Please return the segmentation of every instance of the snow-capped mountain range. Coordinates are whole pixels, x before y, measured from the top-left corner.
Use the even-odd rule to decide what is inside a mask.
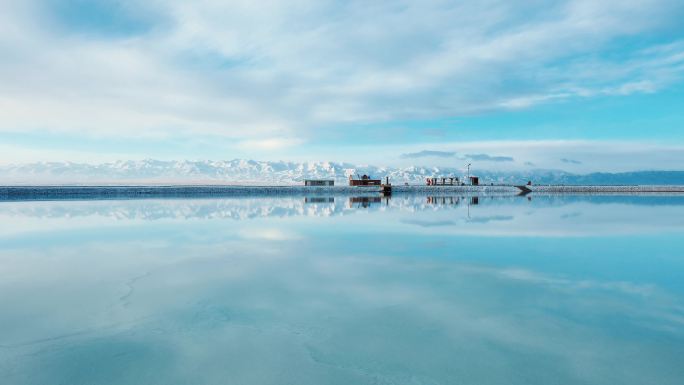
[[[426,177],[453,176],[463,178],[465,173],[463,169],[413,166],[407,167],[381,167],[330,162],[305,162],[261,161],[238,159],[223,161],[165,161],[148,159],[137,161],[118,161],[109,163],[93,164],[66,162],[46,162],[0,166],[0,184],[157,184],[172,183],[195,184],[217,184],[284,185],[301,184],[306,179],[332,179],[345,184],[349,176],[366,174],[376,178],[389,177],[392,183],[423,184]],[[641,171],[625,173],[598,173],[579,175],[559,170],[497,171],[472,169],[471,174],[480,176],[482,183],[522,183],[531,180],[538,184],[684,184],[684,171]]]

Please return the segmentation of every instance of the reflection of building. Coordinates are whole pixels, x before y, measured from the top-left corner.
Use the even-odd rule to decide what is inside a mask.
[[[460,198],[459,197],[449,196],[438,197],[434,196],[428,196],[426,200],[427,205],[428,204],[435,205],[458,205],[460,200]]]
[[[349,206],[350,208],[357,207],[367,208],[371,206],[372,204],[377,203],[381,203],[382,201],[381,197],[350,197],[349,200]]]
[[[354,179],[350,174],[349,179],[349,185],[352,186],[380,186],[383,182],[379,179],[371,179],[370,176],[364,174],[364,175],[359,178],[360,179]]]
[[[305,197],[305,203],[334,203],[334,197]]]
[[[305,186],[334,186],[334,180],[324,180],[312,179],[308,179],[306,180],[305,181]]]

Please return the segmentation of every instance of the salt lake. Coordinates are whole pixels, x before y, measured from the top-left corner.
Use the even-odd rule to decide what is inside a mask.
[[[476,196],[407,194],[392,196],[313,196],[0,202],[0,383],[5,384],[515,384],[681,384],[684,373],[684,194]]]

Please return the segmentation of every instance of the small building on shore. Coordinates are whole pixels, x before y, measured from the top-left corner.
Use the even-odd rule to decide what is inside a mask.
[[[313,179],[309,179],[305,180],[305,186],[334,186],[334,180]]]
[[[379,186],[382,184],[382,180],[378,179],[373,179],[372,180],[370,176],[364,174],[364,175],[359,177],[358,179],[354,179],[352,175],[349,176],[349,185],[352,186]]]
[[[459,182],[459,178],[455,177],[428,177],[430,178],[426,178],[426,185],[429,186],[452,186],[457,185],[461,182]]]
[[[479,177],[475,176],[471,176],[469,177],[470,183],[470,185],[475,186],[479,185]]]

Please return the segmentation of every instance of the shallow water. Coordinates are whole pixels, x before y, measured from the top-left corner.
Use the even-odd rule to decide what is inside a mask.
[[[13,384],[652,384],[681,384],[684,373],[684,196],[575,196],[521,197],[397,196],[393,198],[315,197],[102,201],[0,202],[0,384]]]

